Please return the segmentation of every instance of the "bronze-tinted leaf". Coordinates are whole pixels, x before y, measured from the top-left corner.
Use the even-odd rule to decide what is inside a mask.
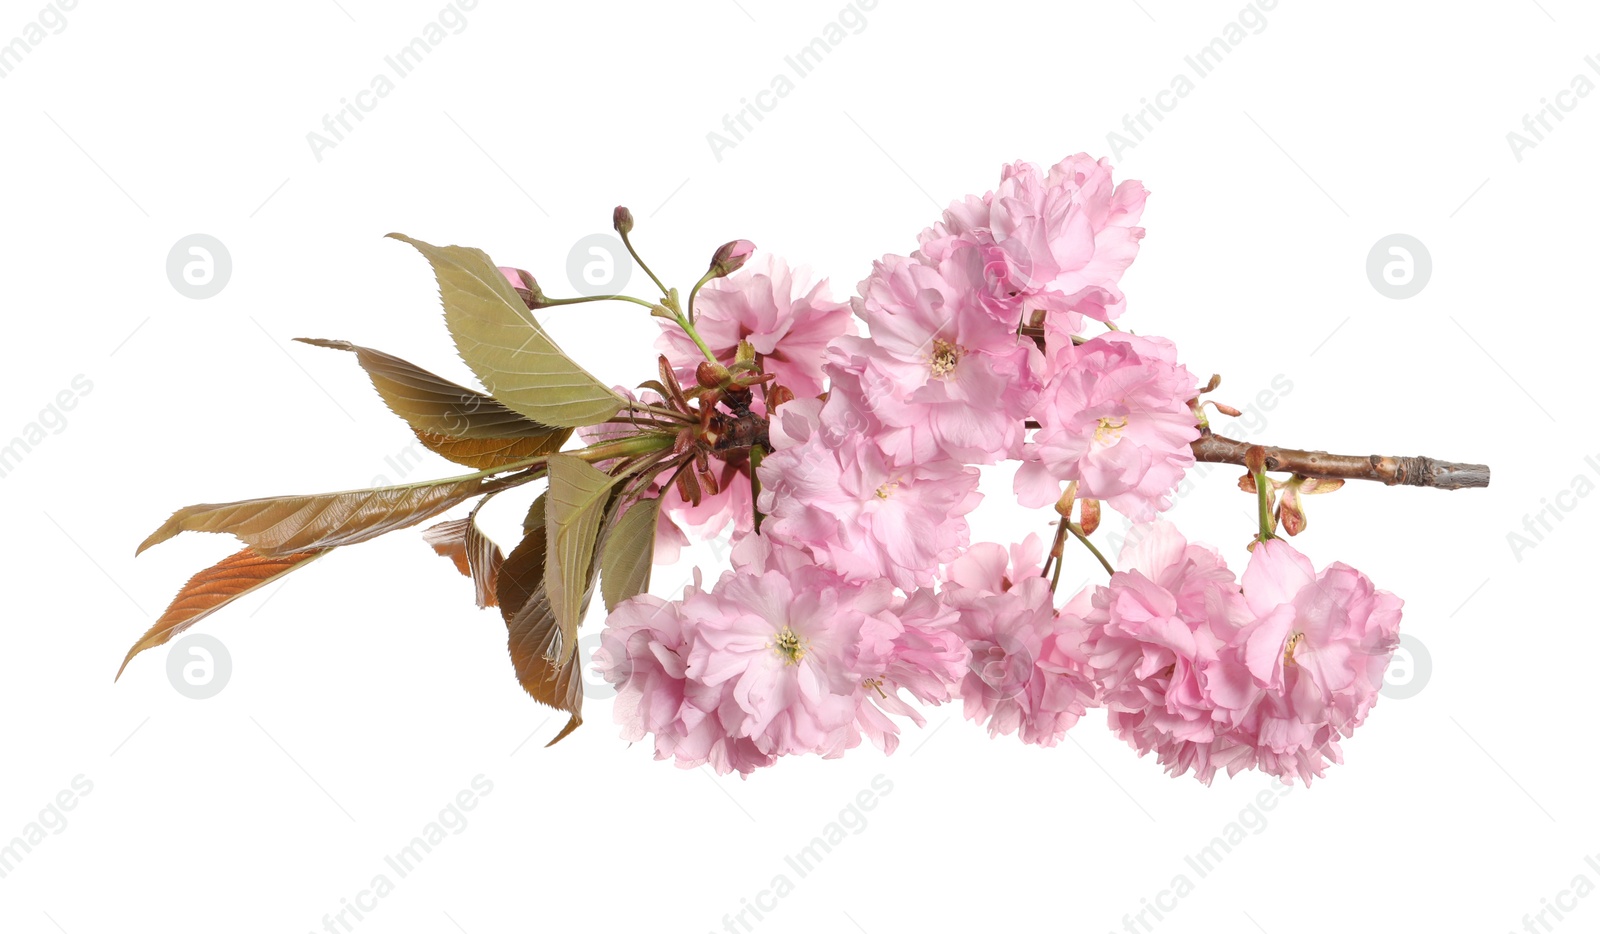
[[[555,427],[538,423],[508,408],[493,397],[445,379],[393,355],[340,340],[296,338],[300,342],[354,353],[386,405],[416,431],[454,438],[490,439],[540,437],[556,431]]]
[[[388,235],[410,244],[426,256],[435,273],[444,307],[447,326],[461,356],[496,400],[540,424],[564,427],[580,427],[603,422],[620,410],[625,400],[566,355],[545,332],[507,280],[481,250],[456,246],[439,247],[398,234]]]
[[[519,682],[527,693],[539,702],[571,714],[569,721],[548,745],[554,745],[580,725],[583,694],[582,659],[571,649],[565,661],[557,660],[564,647],[575,647],[575,639],[562,630],[547,590],[541,582],[515,612],[507,612],[507,599],[515,597],[506,586],[507,575],[522,553],[531,566],[534,553],[543,558],[544,537],[535,527],[508,560],[502,575],[502,613],[507,615],[508,646]],[[578,604],[579,620],[586,613],[593,595],[607,536],[614,528],[616,497],[608,495],[598,539],[586,568]],[[544,511],[542,504],[536,501],[530,515]]]
[[[555,429],[551,433],[541,436],[514,438],[457,438],[419,431],[415,434],[426,448],[450,460],[479,470],[499,467],[529,458],[558,451],[570,436],[572,429]]]
[[[511,552],[502,566],[497,583],[497,599],[503,617],[508,625],[533,593],[543,587],[546,546],[544,519],[545,496],[540,495],[533,503],[524,526],[524,538]]]
[[[132,646],[117,673],[118,679],[131,660],[142,651],[164,644],[177,634],[241,596],[259,588],[325,554],[328,548],[293,553],[271,558],[260,556],[252,548],[246,548],[191,578],[152,627]]]
[[[475,513],[465,518],[441,523],[423,531],[424,540],[439,554],[452,560],[460,572],[474,582],[476,604],[481,608],[496,606],[498,576],[505,560],[500,549],[476,524]]]
[[[554,427],[534,422],[487,395],[451,382],[400,358],[344,341],[296,338],[306,344],[353,352],[387,406],[408,423],[424,446],[446,458],[476,469],[486,469],[558,450],[571,435],[571,429]]]
[[[139,552],[185,531],[232,533],[264,557],[282,556],[294,552],[352,544],[374,538],[389,531],[413,525],[491,489],[495,481],[471,476],[424,483],[318,495],[269,497],[224,504],[203,504],[182,508],[139,546]]]
[[[546,526],[548,549],[544,578],[548,599],[557,622],[553,659],[563,666],[572,656],[576,646],[575,635],[592,586],[591,570],[597,550],[597,540],[617,479],[574,456],[557,454],[550,457],[546,465],[550,481],[546,507]]]
[[[569,721],[548,745],[552,745],[569,734],[582,722],[581,712],[583,682],[581,668],[582,661],[575,653],[559,664],[552,657],[562,643],[561,630],[545,589],[541,585],[508,622],[508,647],[518,681],[527,693],[540,703],[571,714]]]
[[[608,612],[620,603],[647,590],[650,582],[658,517],[661,503],[660,497],[634,502],[609,531],[603,548],[601,582],[602,595]]]

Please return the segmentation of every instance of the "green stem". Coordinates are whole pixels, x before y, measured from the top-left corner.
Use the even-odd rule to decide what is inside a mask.
[[[675,439],[672,434],[652,434],[638,435],[598,444],[574,451],[561,453],[568,453],[592,464],[599,461],[660,451],[671,447]]]
[[[680,317],[678,322],[700,349],[707,360],[712,363],[719,363],[715,355],[708,346],[690,321]]]
[[[644,261],[634,247],[628,234],[622,233],[621,238],[625,246],[634,260],[646,273],[657,286],[664,296],[669,295],[669,290]]]
[[[591,296],[561,299],[543,298],[540,307],[544,307],[602,301],[614,300],[631,302],[653,310],[656,303],[630,296],[617,294],[613,295]]]
[[[687,311],[687,317],[691,326],[695,319],[695,301],[699,292],[704,286],[715,278],[717,278],[715,270],[709,270],[696,284],[691,290],[688,302]]]
[[[1254,474],[1254,480],[1257,487],[1259,532],[1257,538],[1257,542],[1263,542],[1277,537],[1272,530],[1274,523],[1272,517],[1269,496],[1270,486],[1265,471]]]
[[[1115,569],[1105,557],[1089,539],[1078,524],[1067,522],[1063,519],[1068,529],[1096,558],[1108,574],[1115,575]]]

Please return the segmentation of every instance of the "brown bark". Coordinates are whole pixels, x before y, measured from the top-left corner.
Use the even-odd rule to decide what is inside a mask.
[[[1491,470],[1488,465],[1450,462],[1423,456],[1409,457],[1342,455],[1262,445],[1266,453],[1265,469],[1324,479],[1366,480],[1382,482],[1387,485],[1404,485],[1445,489],[1483,488],[1489,486]],[[1192,444],[1196,459],[1205,462],[1245,465],[1247,452],[1256,445],[1207,432]]]

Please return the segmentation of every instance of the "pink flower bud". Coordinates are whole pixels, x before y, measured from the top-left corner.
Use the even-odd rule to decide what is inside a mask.
[[[613,226],[618,233],[625,236],[634,228],[634,218],[629,209],[623,206],[618,206],[614,209],[613,218]]]
[[[525,270],[512,267],[497,267],[530,310],[543,306],[545,298],[538,284],[532,275]]]
[[[755,250],[753,242],[746,240],[736,240],[725,244],[718,248],[713,257],[710,268],[716,278],[724,277],[743,267]]]

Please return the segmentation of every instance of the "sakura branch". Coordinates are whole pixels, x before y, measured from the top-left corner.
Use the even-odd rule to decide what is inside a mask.
[[[1301,477],[1331,480],[1369,480],[1391,485],[1403,485],[1452,490],[1488,487],[1490,480],[1490,469],[1487,465],[1451,462],[1423,456],[1408,457],[1340,455],[1272,446],[1261,446],[1265,470],[1291,473]],[[1205,432],[1191,446],[1197,461],[1245,466],[1250,449],[1257,445]]]
[[[1454,490],[1488,485],[1489,467],[1416,457],[1347,456],[1251,444],[1212,433],[1206,408],[1237,416],[1185,367],[1175,342],[1126,328],[1120,278],[1138,253],[1146,191],[1138,181],[1113,182],[1109,162],[1078,154],[1044,170],[1024,162],[1004,167],[996,190],[957,201],[919,236],[915,251],[877,260],[848,303],[832,297],[828,285],[739,239],[721,246],[684,295],[645,263],[628,209],[613,212],[613,226],[660,296],[548,297],[530,271],[496,266],[482,251],[403,238],[432,265],[454,347],[487,391],[460,386],[401,359],[340,340],[307,341],[354,354],[384,403],[434,452],[474,472],[405,486],[187,507],[174,515],[140,549],[185,531],[232,533],[247,547],[193,578],[123,664],[241,596],[332,551],[465,508],[465,517],[430,525],[423,539],[471,579],[478,606],[499,608],[517,681],[535,700],[571,715],[553,743],[583,722],[578,633],[597,588],[608,612],[594,665],[619,691],[612,713],[627,741],[648,741],[658,759],[747,775],[791,755],[839,756],[867,742],[890,754],[924,707],[956,702],[992,735],[1053,747],[1093,708],[1140,754],[1206,782],[1248,768],[1311,782],[1370,713],[1398,638],[1402,601],[1345,563],[1316,566],[1285,540],[1308,529],[1304,497],[1336,491],[1349,479]],[[529,311],[597,314],[600,301],[649,310],[660,351],[632,388],[607,386],[564,353]],[[1163,517],[1182,478],[1199,461],[1239,464],[1258,517],[1238,576],[1220,550],[1193,542]],[[1008,472],[1014,497],[1050,534],[973,543],[967,517],[983,505],[981,472]],[[649,593],[652,566],[676,561],[685,543],[728,539],[729,567],[673,597]],[[517,545],[505,553],[476,524],[481,505],[532,490]],[[1058,594],[1064,566],[1080,545],[1108,577],[1073,594]],[[1094,541],[1105,508],[1138,523],[1114,561]]]

